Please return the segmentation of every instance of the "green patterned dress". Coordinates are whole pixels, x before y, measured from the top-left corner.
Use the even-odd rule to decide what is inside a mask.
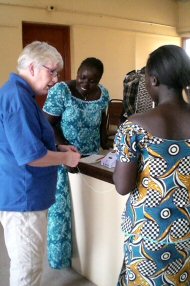
[[[78,149],[82,155],[87,155],[99,153],[100,143],[100,128],[102,113],[107,108],[109,100],[109,94],[106,88],[99,84],[99,87],[101,91],[101,96],[98,100],[92,101],[85,101],[73,96],[68,86],[65,82],[60,82],[55,85],[50,90],[46,101],[43,110],[47,113],[54,116],[61,116],[61,128],[65,138],[73,145],[78,148]],[[69,181],[67,168],[60,166],[58,172],[58,176],[56,196],[56,203],[49,209],[48,216],[48,260],[51,267],[58,269],[71,266],[72,248],[71,225],[71,202]]]

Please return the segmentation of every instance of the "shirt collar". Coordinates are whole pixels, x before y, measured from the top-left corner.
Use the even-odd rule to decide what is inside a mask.
[[[9,79],[11,80],[9,81],[15,82],[17,81],[18,82],[23,85],[24,85],[24,87],[28,90],[32,97],[35,97],[36,95],[31,87],[27,81],[18,74],[14,73],[11,73]]]

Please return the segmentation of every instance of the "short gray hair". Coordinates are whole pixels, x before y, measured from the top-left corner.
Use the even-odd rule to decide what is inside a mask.
[[[61,55],[57,50],[56,48],[52,46],[45,42],[35,41],[25,46],[25,47],[21,53],[17,61],[17,68],[18,72],[19,72],[28,68],[31,63],[33,63],[37,65],[43,65],[47,64],[48,61],[53,61],[53,63],[57,64],[58,68],[60,71],[63,67],[63,59]]]

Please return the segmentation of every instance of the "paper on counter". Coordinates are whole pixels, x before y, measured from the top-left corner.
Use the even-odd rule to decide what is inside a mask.
[[[93,154],[91,155],[80,159],[80,162],[88,164],[91,164],[100,162],[101,160],[104,156],[104,155]]]

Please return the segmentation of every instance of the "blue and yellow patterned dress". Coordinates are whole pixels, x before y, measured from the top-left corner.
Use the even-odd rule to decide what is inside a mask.
[[[190,286],[190,139],[186,140],[167,140],[153,136],[141,127],[130,122],[126,121],[120,128],[115,138],[115,148],[118,153],[118,159],[122,162],[138,162],[139,169],[136,189],[130,193],[125,209],[122,216],[122,229],[125,235],[124,250],[124,260],[118,283],[118,286]]]
[[[65,138],[73,145],[78,148],[79,152],[83,155],[87,155],[99,153],[100,143],[100,128],[102,113],[107,108],[109,100],[109,94],[106,88],[99,84],[99,88],[101,89],[101,96],[98,100],[90,101],[85,101],[73,96],[68,86],[65,82],[60,82],[50,89],[47,99],[43,108],[45,112],[53,116],[61,116],[61,128]],[[66,168],[60,165],[58,172],[58,176],[56,196],[56,203],[49,209],[48,216],[48,260],[51,267],[58,269],[71,266],[72,247],[71,226],[71,206],[70,187],[69,183],[68,172]]]

